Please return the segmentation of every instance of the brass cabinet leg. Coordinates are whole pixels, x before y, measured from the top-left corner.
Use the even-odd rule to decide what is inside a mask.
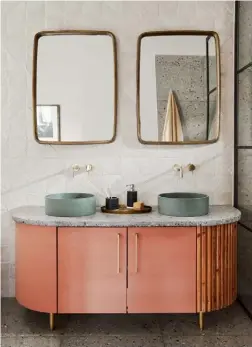
[[[201,312],[203,311],[199,312],[199,322],[200,330],[202,331],[204,326],[203,319],[203,312]]]
[[[50,330],[54,330],[54,314],[52,313],[50,313],[50,319],[49,317],[50,321]]]

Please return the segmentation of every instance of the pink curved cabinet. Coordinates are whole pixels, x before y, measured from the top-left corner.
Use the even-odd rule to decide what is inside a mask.
[[[57,313],[57,272],[56,249],[56,228],[52,227],[33,226],[22,224],[16,224],[16,298],[20,304],[32,310],[43,312]]]

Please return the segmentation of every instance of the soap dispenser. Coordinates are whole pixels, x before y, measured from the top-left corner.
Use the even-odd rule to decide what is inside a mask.
[[[130,188],[129,189],[127,192],[127,207],[132,208],[133,208],[133,203],[137,201],[137,191],[135,191],[135,187],[134,184],[131,184],[126,186]]]

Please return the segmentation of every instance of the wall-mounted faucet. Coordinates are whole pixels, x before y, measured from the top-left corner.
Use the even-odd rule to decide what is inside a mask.
[[[79,172],[81,170],[81,166],[78,165],[78,164],[74,164],[72,165],[73,177],[75,176],[75,173]],[[88,164],[86,165],[85,166],[85,172],[88,172],[88,174],[91,170],[92,172],[93,166],[92,164]]]
[[[180,178],[183,178],[183,169],[181,165],[175,164],[173,167],[174,171],[181,173],[180,174]]]
[[[184,171],[182,165],[176,164],[173,166],[173,170],[180,173],[180,178],[183,178],[183,175]],[[192,172],[196,170],[196,166],[194,164],[190,163],[186,166],[186,167],[188,171]]]

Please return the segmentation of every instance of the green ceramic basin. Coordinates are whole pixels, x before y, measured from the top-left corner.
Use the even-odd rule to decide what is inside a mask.
[[[46,215],[52,216],[63,217],[75,217],[86,216],[91,215],[96,213],[96,200],[94,195],[85,193],[63,193],[59,194],[53,194],[45,196],[45,211]]]
[[[163,193],[158,196],[158,209],[159,213],[170,216],[185,217],[191,217],[202,216],[208,214],[209,210],[209,197],[208,195],[197,193],[176,192],[172,193]]]

